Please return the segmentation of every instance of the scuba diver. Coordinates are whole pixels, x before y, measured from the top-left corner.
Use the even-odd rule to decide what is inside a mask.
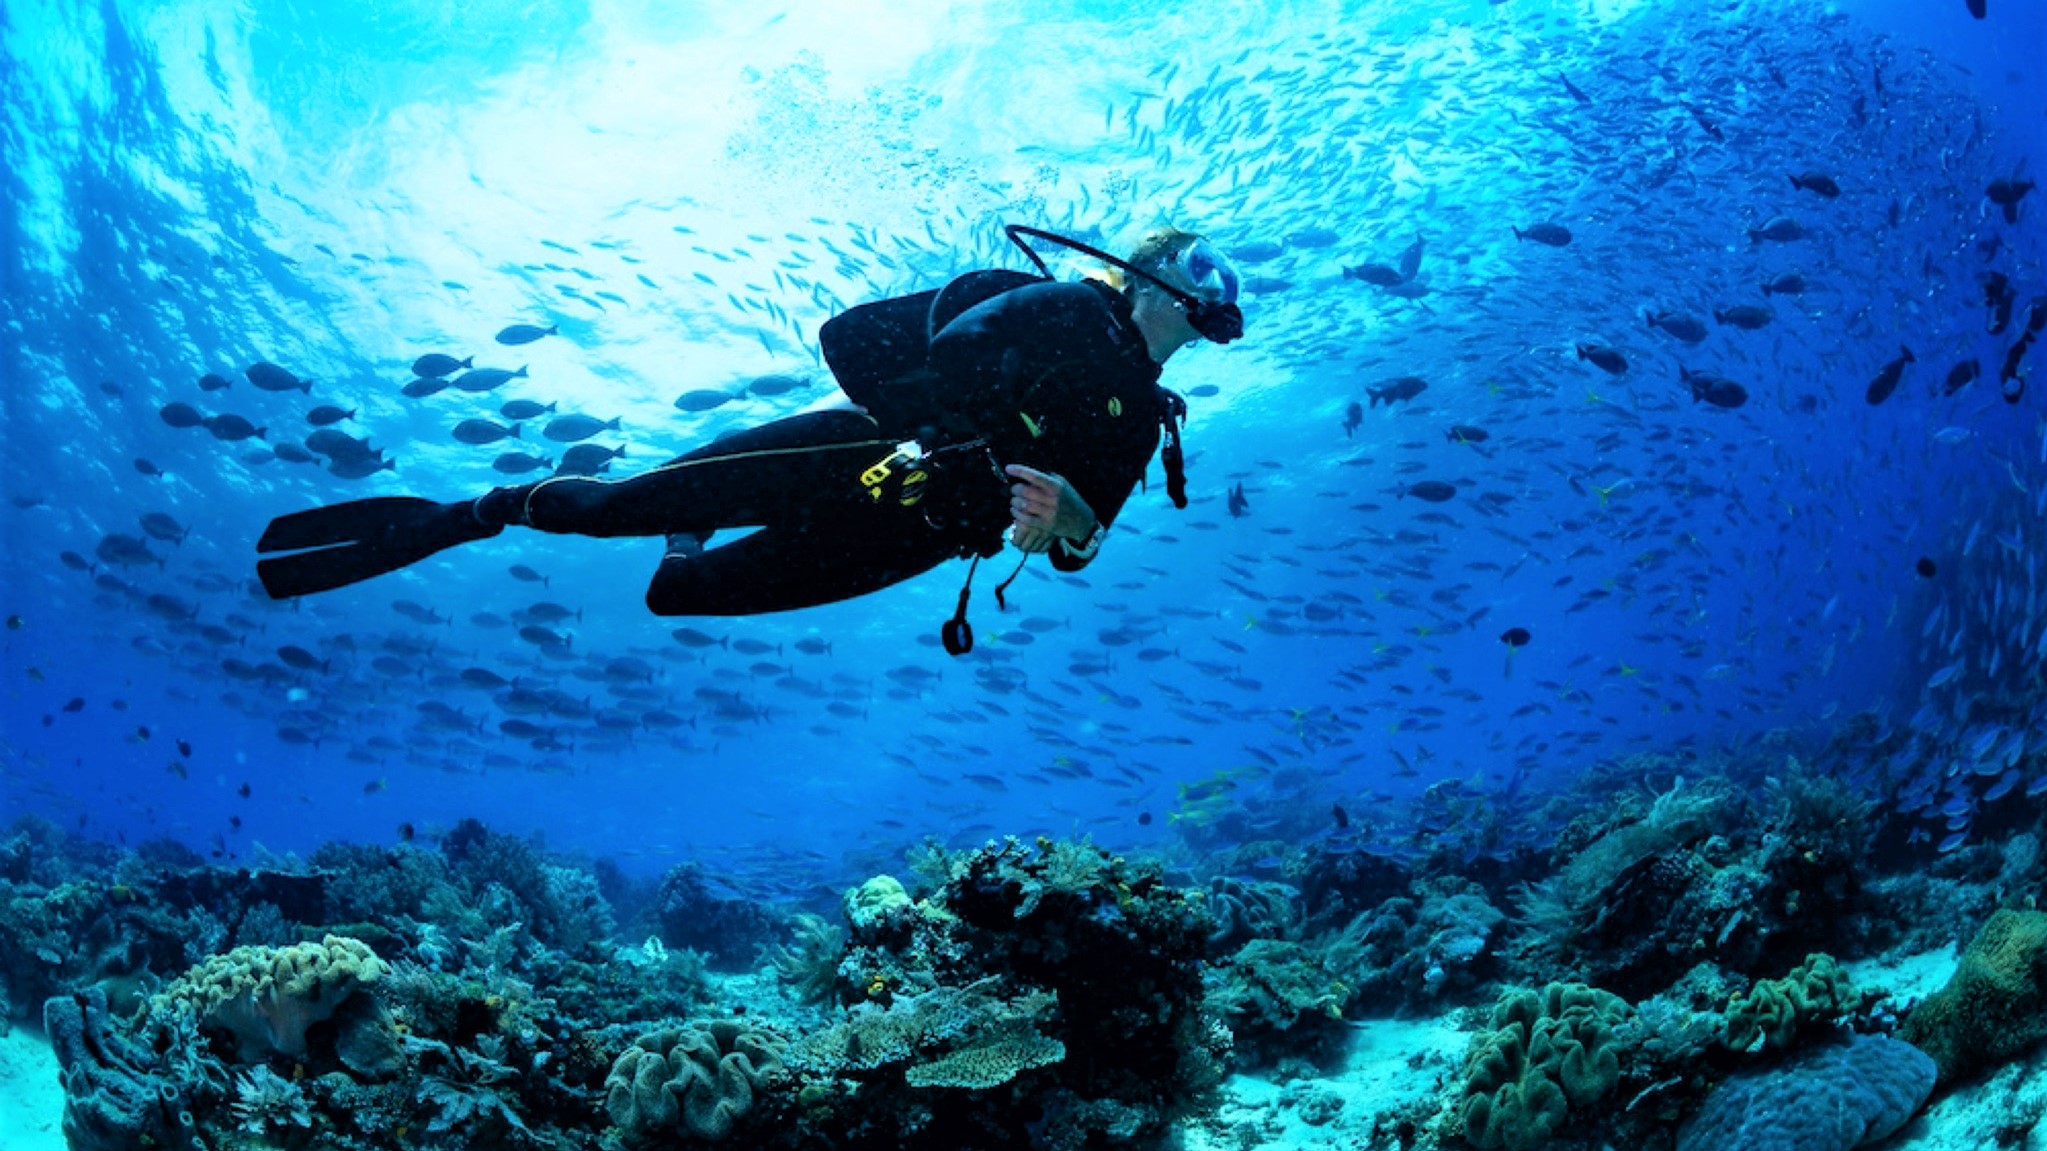
[[[639,475],[621,479],[557,476],[448,504],[412,497],[377,497],[281,516],[270,523],[258,547],[258,573],[269,596],[279,600],[353,584],[513,526],[594,537],[665,536],[668,546],[645,596],[657,615],[750,615],[836,602],[887,587],[959,557],[975,559],[943,637],[953,655],[972,648],[966,606],[976,565],[1001,551],[1004,533],[1026,556],[1044,552],[1058,571],[1077,571],[1093,559],[1119,511],[1159,450],[1172,502],[1186,507],[1180,428],[1185,401],[1159,384],[1164,362],[1197,338],[1226,344],[1243,334],[1238,273],[1223,254],[1199,235],[1164,227],[1148,233],[1125,261],[1067,237],[1011,224],[1005,231],[1038,269],[972,271],[935,290],[856,306],[825,323],[818,334],[823,357],[850,405],[808,411],[735,433]],[[1077,282],[1058,282],[1024,236],[1055,243],[1104,261],[1109,271]],[[760,529],[707,550],[712,532],[737,528]]]

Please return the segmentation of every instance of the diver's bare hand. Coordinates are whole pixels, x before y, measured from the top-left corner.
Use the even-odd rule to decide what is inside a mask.
[[[1086,538],[1095,527],[1096,517],[1089,505],[1064,477],[1017,465],[1009,465],[1004,472],[1017,481],[1012,487],[1013,544],[1031,555],[1047,550],[1055,540],[1062,538],[1077,540]]]

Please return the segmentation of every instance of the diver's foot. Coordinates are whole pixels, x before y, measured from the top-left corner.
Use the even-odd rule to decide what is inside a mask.
[[[483,527],[500,529],[507,526],[521,526],[526,524],[525,505],[534,485],[515,485],[495,488],[474,500],[471,506],[471,513],[476,522]]]
[[[678,532],[665,535],[666,547],[664,559],[671,558],[693,559],[702,555],[705,549],[705,544],[711,533],[705,532]]]

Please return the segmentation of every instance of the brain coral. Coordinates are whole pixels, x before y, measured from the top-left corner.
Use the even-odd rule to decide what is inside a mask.
[[[707,1140],[719,1140],[731,1133],[736,1120],[749,1111],[768,1074],[781,1066],[778,1039],[739,1020],[714,1020],[644,1035],[616,1061],[606,1081],[606,1108],[615,1123],[634,1139],[647,1142],[678,1126],[688,1134]]]
[[[210,958],[167,987],[163,999],[190,1005],[203,1025],[233,1033],[241,1060],[255,1060],[272,1054],[297,1055],[305,1053],[307,1028],[329,1018],[358,988],[381,977],[386,968],[367,945],[356,939],[327,935],[322,942],[282,947],[244,947]]]
[[[1620,1069],[1612,1029],[1628,1015],[1628,1005],[1616,995],[1581,984],[1549,983],[1541,992],[1513,992],[1501,1000],[1492,1017],[1493,1030],[1477,1037],[1466,1063],[1464,1097],[1458,1109],[1469,1141],[1479,1148],[1527,1151],[1545,1145],[1573,1106],[1587,1107],[1615,1084]]]

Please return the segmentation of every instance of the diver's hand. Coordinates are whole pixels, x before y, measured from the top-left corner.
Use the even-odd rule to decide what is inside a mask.
[[[1011,540],[1019,549],[1031,554],[1044,552],[1060,538],[1079,540],[1086,538],[1095,527],[1096,517],[1089,505],[1064,477],[1017,465],[1009,465],[1004,472],[1017,481],[1012,487],[1012,513],[1014,524]]]

